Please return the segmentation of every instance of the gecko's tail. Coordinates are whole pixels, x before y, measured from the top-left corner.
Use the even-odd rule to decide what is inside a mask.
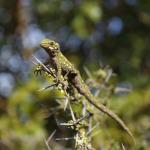
[[[128,134],[132,139],[134,143],[136,143],[133,135],[131,131],[130,130],[120,118],[112,111],[106,107],[102,104],[98,104],[95,102],[95,98],[89,90],[87,86],[80,81],[82,81],[81,78],[80,79],[78,75],[72,82],[75,87],[79,92],[81,94],[87,99],[90,104],[91,104],[99,110],[106,114],[118,123]]]
[[[106,114],[118,123],[128,134],[132,139],[135,145],[135,142],[136,144],[135,139],[132,133],[128,127],[127,127],[123,121],[123,120],[120,119],[119,116],[118,116],[112,111],[106,107],[102,104],[97,104],[92,100],[88,98],[90,97],[86,97],[87,100],[95,107],[99,110]]]

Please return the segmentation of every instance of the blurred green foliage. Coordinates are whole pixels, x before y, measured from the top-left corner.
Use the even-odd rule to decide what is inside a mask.
[[[121,116],[134,133],[138,145],[133,146],[127,136],[119,130],[115,124],[108,118],[103,117],[98,130],[96,130],[96,135],[92,137],[93,144],[96,149],[112,149],[116,150],[121,148],[122,139],[127,142],[126,148],[136,150],[150,150],[150,93],[150,37],[150,1],[146,0],[107,0],[103,1],[95,0],[77,0],[73,1],[69,0],[23,0],[14,0],[8,1],[0,0],[0,123],[0,149],[4,150],[25,149],[48,149],[45,141],[56,128],[58,130],[50,141],[49,145],[54,149],[65,149],[73,144],[73,140],[69,141],[54,141],[58,137],[68,137],[72,135],[72,131],[59,127],[59,123],[67,120],[68,116],[68,112],[64,112],[56,99],[63,94],[58,90],[49,90],[42,92],[36,91],[51,82],[45,78],[36,78],[33,74],[31,58],[33,54],[42,59],[45,59],[45,54],[39,47],[39,43],[42,38],[47,37],[57,40],[61,45],[61,49],[67,58],[76,65],[82,73],[85,78],[86,76],[82,66],[86,66],[92,73],[99,68],[100,64],[109,64],[116,74],[112,82],[115,87],[116,84],[131,88],[132,90],[128,95],[114,95],[106,104]]]

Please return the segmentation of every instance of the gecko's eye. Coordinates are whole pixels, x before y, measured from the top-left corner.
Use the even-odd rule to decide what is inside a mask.
[[[55,42],[54,43],[53,41],[49,43],[51,44],[49,45],[54,46]]]

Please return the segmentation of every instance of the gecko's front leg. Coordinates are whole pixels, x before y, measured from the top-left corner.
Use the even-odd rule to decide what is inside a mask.
[[[45,67],[46,69],[49,65],[49,61],[47,61],[43,63],[38,60],[39,62],[34,72],[34,74],[38,75],[39,73],[41,76],[42,72],[42,71],[46,71]]]
[[[56,75],[56,82],[57,84],[61,83],[62,79],[62,69],[60,64],[57,60],[55,63]]]

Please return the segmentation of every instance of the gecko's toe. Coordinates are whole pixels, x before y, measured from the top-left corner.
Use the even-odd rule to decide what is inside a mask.
[[[35,70],[34,73],[37,77],[40,73],[41,76],[41,71],[37,70]]]

